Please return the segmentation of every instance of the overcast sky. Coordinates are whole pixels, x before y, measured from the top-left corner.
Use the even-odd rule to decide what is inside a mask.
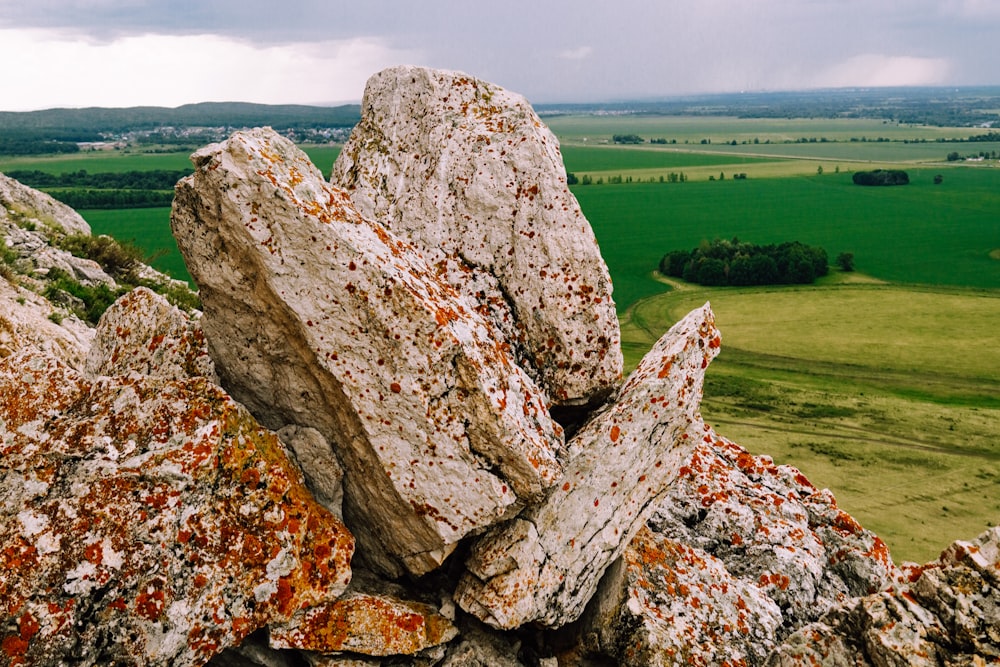
[[[486,2],[463,0],[0,0],[0,111],[58,107],[155,105],[170,106],[202,101],[322,104],[360,101],[366,77],[384,67],[402,63],[461,70],[523,94],[536,103],[635,99],[696,93],[862,86],[1000,84],[1000,0],[505,0]]]

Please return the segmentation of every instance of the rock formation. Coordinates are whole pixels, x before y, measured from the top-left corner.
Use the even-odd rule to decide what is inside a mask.
[[[183,312],[141,287],[109,307],[94,330],[70,316],[57,318],[43,293],[50,234],[38,228],[88,230],[40,194],[0,178],[0,230],[6,251],[0,283],[0,665],[211,665],[215,667],[473,667],[592,667],[618,665],[980,665],[1000,663],[1000,527],[952,547],[934,564],[896,568],[884,544],[793,468],[751,454],[707,427],[698,413],[705,370],[723,342],[707,303],[669,330],[619,388],[620,354],[609,279],[588,226],[567,189],[556,142],[521,98],[459,73],[397,67],[371,79],[363,118],[328,184],[300,151],[267,128],[243,132],[194,154],[196,173],[178,185],[171,224],[204,300],[205,314]],[[571,407],[578,421],[566,442],[556,418]]]
[[[618,385],[622,371],[619,328],[611,294],[611,281],[590,226],[568,188],[557,139],[543,124],[523,97],[462,73],[403,66],[384,70],[369,79],[362,105],[362,118],[334,165],[331,183],[348,189],[358,210],[386,226],[391,232],[420,248],[427,258],[460,293],[470,296],[479,310],[490,315],[511,342],[523,365],[556,403],[574,404],[600,400]]]
[[[336,599],[349,584],[353,539],[341,523],[314,501],[274,435],[261,429],[247,411],[205,380],[171,381],[138,377],[104,377],[92,383],[55,358],[28,349],[0,361],[0,490],[4,519],[0,526],[0,614],[4,620],[2,647],[7,664],[86,664],[199,665],[267,623],[287,620],[302,607]]]

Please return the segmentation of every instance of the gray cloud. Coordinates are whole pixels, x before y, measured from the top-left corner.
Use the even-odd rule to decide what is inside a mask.
[[[1000,33],[1000,4],[993,0],[906,0],[878,3],[867,0],[615,0],[509,0],[503,3],[477,3],[466,0],[282,0],[0,0],[0,28],[46,28],[107,43],[131,35],[217,35],[261,48],[306,43],[315,45],[362,38],[383,45],[387,53],[404,53],[426,65],[467,71],[525,94],[533,101],[571,101],[649,97],[705,91],[804,88],[832,85],[870,85],[871,81],[890,83],[1000,84],[1000,56],[994,42]],[[882,68],[872,77],[872,66]]]

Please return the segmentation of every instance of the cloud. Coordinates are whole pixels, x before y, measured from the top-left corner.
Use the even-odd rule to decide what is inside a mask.
[[[22,65],[5,69],[5,90],[17,92],[18,98],[0,100],[2,108],[26,110],[61,106],[129,106],[150,104],[172,106],[201,101],[248,101],[252,102],[318,104],[360,100],[368,76],[384,67],[417,60],[420,53],[390,48],[379,39],[358,37],[353,39],[267,46],[215,35],[144,35],[125,37],[106,42],[94,42],[40,30],[0,30],[0,60]]]
[[[583,60],[589,57],[593,51],[592,47],[588,46],[582,46],[577,48],[565,50],[558,53],[559,58],[567,60]]]
[[[907,56],[893,56],[881,54],[864,54],[855,56],[828,68],[817,75],[816,82],[819,87],[880,87],[940,85],[946,83],[952,68],[948,59]]]

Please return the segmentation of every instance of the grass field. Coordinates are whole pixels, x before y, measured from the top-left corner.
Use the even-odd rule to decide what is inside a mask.
[[[724,434],[756,452],[799,467],[817,485],[833,489],[841,506],[883,537],[898,559],[926,562],[956,538],[977,534],[988,525],[1000,524],[1000,348],[993,343],[1000,328],[1000,292],[979,290],[916,288],[862,282],[863,277],[837,273],[814,288],[699,289],[675,282],[676,290],[637,303],[623,323],[623,345],[630,368],[663,331],[662,326],[710,300],[723,336],[722,352],[708,370],[703,407],[704,418]]]
[[[190,277],[169,227],[170,208],[143,208],[139,209],[107,210],[83,210],[79,212],[91,226],[93,234],[108,234],[121,241],[133,242],[152,258],[151,266],[178,279],[190,281]]]
[[[620,311],[637,300],[665,290],[650,275],[668,250],[694,248],[703,240],[734,237],[760,244],[797,240],[825,248],[832,260],[840,252],[854,252],[857,269],[886,281],[992,288],[1000,288],[1000,263],[989,254],[1000,246],[1000,169],[955,168],[945,172],[942,185],[933,185],[933,178],[940,170],[910,170],[911,185],[893,188],[866,188],[853,185],[848,173],[801,177],[671,183],[575,186],[573,190],[594,229],[615,282],[615,295]]]

